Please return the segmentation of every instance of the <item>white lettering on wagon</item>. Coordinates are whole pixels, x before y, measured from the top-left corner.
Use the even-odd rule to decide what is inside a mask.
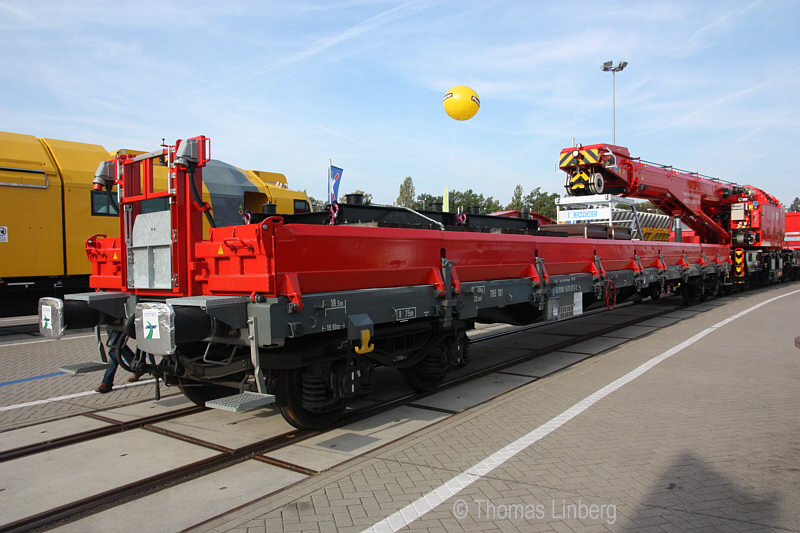
[[[485,297],[486,291],[486,287],[482,285],[480,286],[476,286],[471,289],[473,296],[473,303],[479,303],[483,302]]]
[[[415,319],[417,316],[417,307],[408,307],[406,308],[400,308],[396,309],[396,320],[401,321]]]
[[[329,311],[335,311],[342,310],[346,311],[347,307],[346,300],[339,299],[334,297],[330,299],[330,305],[325,305],[325,312],[326,316]]]

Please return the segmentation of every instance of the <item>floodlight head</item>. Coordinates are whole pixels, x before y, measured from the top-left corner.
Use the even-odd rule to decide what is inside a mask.
[[[620,61],[618,64],[617,69],[618,71],[622,71],[628,64],[628,63],[624,61]]]
[[[607,61],[603,63],[602,67],[601,67],[603,71],[609,71],[611,68],[613,64],[613,61]]]

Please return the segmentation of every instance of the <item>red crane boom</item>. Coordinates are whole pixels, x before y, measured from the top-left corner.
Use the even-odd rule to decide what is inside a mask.
[[[566,186],[568,193],[575,196],[608,193],[648,200],[666,214],[679,217],[700,236],[702,242],[725,244],[731,243],[731,235],[728,226],[731,205],[737,202],[744,189],[736,184],[654,163],[631,157],[627,148],[603,143],[562,149],[559,166],[568,174]]]

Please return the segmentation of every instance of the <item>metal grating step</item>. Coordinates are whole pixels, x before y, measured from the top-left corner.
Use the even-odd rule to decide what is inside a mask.
[[[252,392],[244,392],[244,393],[223,397],[213,400],[206,401],[205,406],[209,408],[221,409],[232,412],[237,412],[254,409],[268,405],[275,402],[275,396],[270,394],[263,394]]]
[[[59,370],[66,373],[74,375],[99,371],[104,370],[108,367],[108,364],[101,361],[90,362],[67,365],[60,367]]]

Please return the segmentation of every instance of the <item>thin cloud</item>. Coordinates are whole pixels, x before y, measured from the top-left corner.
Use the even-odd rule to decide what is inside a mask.
[[[632,137],[634,138],[647,136],[668,129],[673,128],[687,124],[692,119],[700,116],[704,113],[723,104],[733,101],[742,97],[762,90],[772,85],[776,82],[797,72],[800,71],[800,66],[788,72],[764,81],[748,88],[720,97],[689,112],[674,118],[663,125],[643,132]]]

